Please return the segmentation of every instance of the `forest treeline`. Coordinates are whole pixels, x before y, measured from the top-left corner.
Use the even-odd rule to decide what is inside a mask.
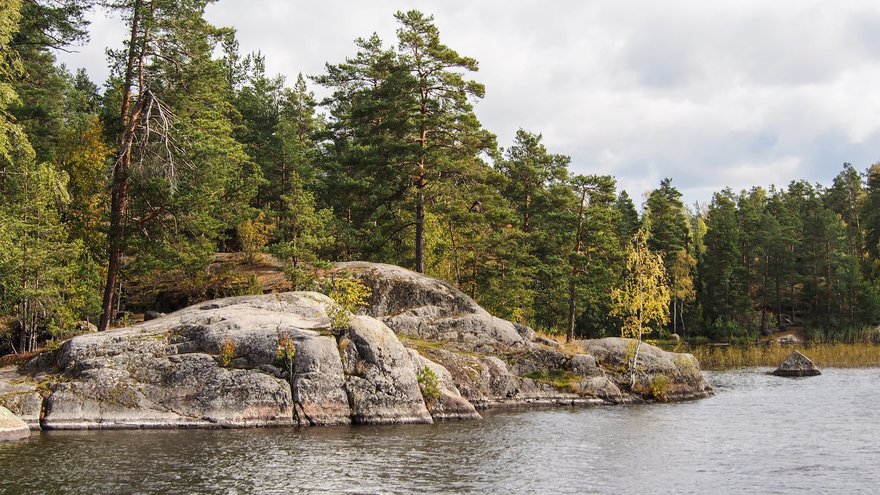
[[[373,36],[356,40],[348,59],[328,64],[324,73],[290,80],[267,73],[261,53],[241,54],[233,29],[212,26],[203,18],[207,0],[112,0],[100,4],[126,22],[127,34],[108,54],[111,76],[99,86],[82,70],[72,72],[57,63],[53,51],[73,48],[89,36],[84,14],[98,2],[71,0],[0,0],[0,352],[28,352],[48,339],[73,332],[80,320],[108,325],[119,307],[119,287],[128,279],[172,272],[197,279],[219,252],[271,253],[283,262],[294,288],[311,288],[313,270],[333,260],[366,260],[397,264],[452,282],[494,314],[546,331],[593,337],[619,334],[620,322],[611,316],[611,291],[622,283],[626,248],[640,228],[647,232],[649,248],[661,255],[671,296],[669,331],[687,338],[748,339],[786,325],[805,326],[815,338],[847,340],[862,338],[880,317],[880,164],[861,172],[847,163],[829,187],[796,180],[784,188],[717,191],[709,205],[688,208],[669,178],[648,194],[639,209],[611,176],[573,174],[569,157],[548,151],[538,130],[521,130],[502,148],[473,112],[486,88],[475,80],[478,62],[443,44],[432,18],[417,11],[397,13],[397,37],[389,41]],[[318,102],[310,88],[317,84],[330,96]]]

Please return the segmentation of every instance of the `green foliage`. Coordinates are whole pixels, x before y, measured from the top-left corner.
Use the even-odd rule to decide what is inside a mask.
[[[263,287],[256,273],[250,273],[242,280],[238,281],[234,289],[234,295],[240,296],[249,295],[256,295],[263,294]]]
[[[18,76],[25,69],[32,78],[52,78],[52,84],[59,84],[63,95],[65,80],[54,67],[49,53],[33,47],[15,52],[8,45],[17,28],[19,20],[31,22],[34,5],[21,6],[26,17],[18,16],[19,2],[6,2],[2,7],[0,17],[0,317],[8,331],[16,336],[8,341],[12,350],[29,353],[38,346],[40,340],[71,332],[77,321],[95,312],[95,276],[97,269],[81,240],[71,238],[65,216],[71,203],[69,174],[52,159],[52,143],[40,140],[42,162],[31,145],[30,136],[41,139],[44,120],[23,118],[23,123],[12,117],[22,109],[21,104],[37,105],[36,93],[27,92]],[[26,94],[22,100],[10,80],[15,81]],[[63,106],[63,99],[54,98],[51,104]],[[30,24],[23,29],[33,29]]]
[[[182,2],[125,0],[108,4],[133,29],[134,39],[111,51],[111,73],[102,95],[82,70],[73,74],[56,65],[52,50],[86,39],[85,13],[94,1],[0,1],[0,324],[3,350],[27,351],[103,311],[97,300],[103,272],[113,281],[109,295],[127,283],[109,276],[108,252],[121,279],[182,271],[196,285],[219,251],[243,251],[254,263],[265,250],[279,258],[294,289],[313,289],[325,261],[361,259],[409,266],[454,284],[494,314],[557,335],[601,337],[622,323],[637,338],[633,309],[621,304],[634,270],[625,268],[625,252],[634,238],[645,237],[646,246],[661,258],[671,318],[642,319],[641,333],[665,326],[689,339],[747,340],[793,324],[818,341],[853,340],[880,321],[880,163],[862,173],[847,163],[828,188],[796,180],[783,189],[720,190],[709,204],[688,212],[670,178],[648,195],[642,219],[626,191],[618,191],[613,177],[570,175],[568,157],[548,151],[540,134],[519,129],[509,148],[497,150],[493,134],[483,128],[473,108],[486,89],[472,78],[479,63],[444,44],[432,17],[416,11],[398,12],[396,40],[388,47],[376,36],[355,40],[354,54],[312,79],[330,90],[328,99],[318,103],[302,75],[291,81],[267,73],[263,54],[240,55],[233,30],[210,25],[203,16],[209,1]],[[370,294],[344,285],[327,289],[343,302],[327,309],[340,329]],[[238,279],[232,292],[260,293],[258,278]],[[172,117],[163,128],[157,112],[133,112],[138,105],[152,102]]]
[[[649,384],[650,393],[653,398],[659,401],[666,401],[671,387],[669,379],[666,375],[658,374],[652,377]]]
[[[286,261],[285,272],[292,285],[294,290],[306,290],[314,287],[314,268],[322,264],[322,257],[330,248],[335,240],[332,230],[333,215],[330,209],[316,210],[314,195],[304,188],[304,184],[296,172],[291,172],[290,190],[282,197],[287,208],[279,222],[279,234],[277,235],[281,240],[270,247],[270,251],[280,259]]]
[[[429,366],[424,366],[416,371],[417,380],[422,394],[426,402],[431,405],[439,399],[441,395],[438,378],[433,370]]]
[[[716,193],[710,206],[706,222],[708,230],[704,240],[706,248],[703,276],[708,288],[705,299],[706,318],[708,322],[713,323],[725,319],[735,321],[745,310],[742,274],[741,230],[737,221],[736,203],[732,191],[726,189],[720,193]]]
[[[579,384],[581,377],[578,375],[569,371],[561,370],[553,370],[545,371],[543,370],[526,374],[525,377],[538,381],[550,384],[557,389],[562,391],[576,393],[580,391]]]
[[[395,14],[399,24],[397,48],[385,49],[377,36],[355,40],[359,53],[340,64],[327,66],[327,74],[316,78],[319,83],[332,89],[333,93],[328,101],[331,118],[329,124],[334,140],[328,170],[327,197],[335,212],[343,213],[354,235],[344,237],[356,244],[347,248],[375,259],[393,261],[425,271],[432,262],[426,239],[427,213],[436,205],[446,206],[465,217],[479,205],[488,169],[479,154],[494,149],[494,136],[482,128],[473,110],[472,101],[483,96],[484,86],[465,78],[466,73],[477,71],[477,62],[442,44],[432,18],[417,11]]]
[[[344,330],[349,327],[353,313],[363,307],[367,307],[372,292],[370,288],[358,279],[343,275],[330,279],[324,286],[325,293],[335,302],[325,307],[333,329],[339,331]]]

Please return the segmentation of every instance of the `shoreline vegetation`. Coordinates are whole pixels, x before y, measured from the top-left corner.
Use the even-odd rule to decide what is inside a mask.
[[[871,368],[880,367],[880,345],[867,343],[819,343],[791,344],[759,343],[757,344],[704,345],[693,345],[681,344],[667,349],[676,352],[686,352],[694,355],[700,363],[700,368],[705,371],[719,371],[747,367],[777,367],[795,349],[808,357],[820,368],[826,367],[845,368]]]
[[[750,367],[778,367],[792,351],[799,351],[811,359],[818,367],[849,368],[880,368],[880,343],[864,342],[849,343],[831,342],[813,342],[780,344],[773,341],[745,343],[692,343],[650,339],[645,342],[671,352],[693,354],[697,359],[702,371],[722,371]],[[577,343],[565,343],[565,335],[537,332],[540,337],[558,342],[563,351],[573,353],[577,348]]]

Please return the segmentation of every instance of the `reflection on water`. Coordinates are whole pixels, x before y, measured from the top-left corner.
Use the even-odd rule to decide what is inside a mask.
[[[880,483],[880,404],[880,370],[826,370],[823,376],[797,380],[769,376],[758,370],[707,374],[719,393],[713,398],[685,404],[527,410],[487,413],[483,421],[432,425],[293,429],[72,432],[43,433],[21,443],[0,444],[0,493],[136,493],[153,492],[220,493],[503,493],[875,493]]]

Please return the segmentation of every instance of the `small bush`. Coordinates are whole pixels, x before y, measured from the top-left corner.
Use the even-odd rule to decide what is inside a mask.
[[[235,357],[236,345],[234,341],[225,337],[220,347],[218,355],[220,363],[222,367],[227,368],[231,366],[232,361]]]
[[[297,291],[311,290],[315,288],[315,271],[312,267],[295,266],[291,264],[284,267],[284,274],[288,281],[290,281],[292,290]]]
[[[668,394],[670,389],[670,383],[668,377],[665,375],[659,374],[651,378],[650,383],[650,390],[651,396],[657,400],[664,401],[668,398]]]
[[[263,287],[259,280],[258,276],[254,273],[249,273],[246,278],[241,277],[237,278],[233,291],[233,295],[237,296],[256,295],[263,294]]]
[[[288,379],[292,386],[294,370],[294,360],[296,352],[295,343],[288,333],[278,333],[275,357],[283,369],[288,372]]]
[[[338,277],[330,280],[325,287],[327,295],[336,303],[325,307],[333,329],[343,330],[349,327],[353,313],[362,307],[368,306],[368,300],[372,293],[371,289],[359,280],[349,277]]]
[[[440,398],[440,391],[438,379],[436,375],[432,369],[426,366],[422,366],[416,373],[418,383],[422,394],[428,404],[432,404]]]
[[[272,226],[265,221],[265,212],[260,212],[256,218],[246,220],[238,226],[237,231],[240,244],[248,263],[254,263],[262,260],[262,252],[268,243],[271,237]]]

